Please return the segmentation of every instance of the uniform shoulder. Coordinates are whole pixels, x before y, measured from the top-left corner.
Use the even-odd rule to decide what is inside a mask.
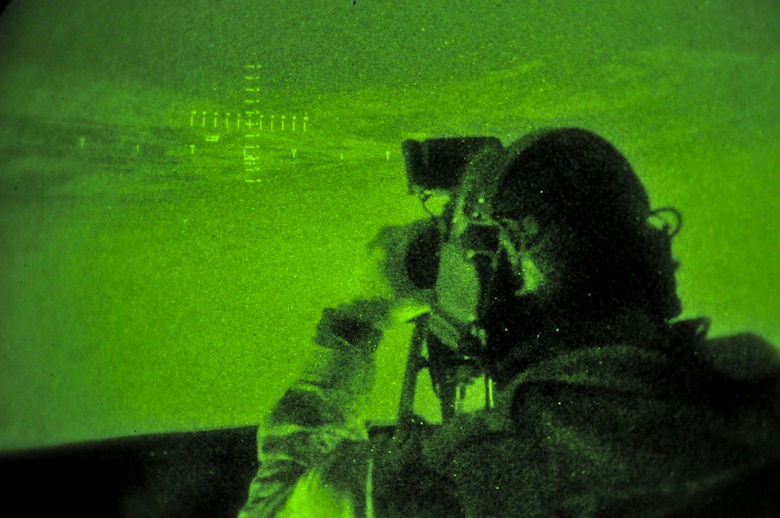
[[[715,370],[727,375],[731,378],[744,382],[758,382],[780,378],[780,349],[764,338],[751,332],[708,338],[700,343],[697,352],[700,358],[710,364]]]

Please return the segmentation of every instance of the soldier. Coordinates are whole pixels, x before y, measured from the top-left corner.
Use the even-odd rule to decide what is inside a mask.
[[[777,486],[780,481],[780,356],[773,346],[752,333],[710,339],[707,319],[681,320],[670,241],[678,228],[663,215],[680,216],[674,209],[652,210],[646,191],[626,159],[609,142],[587,130],[571,128],[535,132],[504,149],[495,139],[405,142],[410,185],[426,192],[447,188],[451,196],[442,212],[412,226],[385,230],[379,238],[388,287],[376,296],[324,311],[315,340],[321,347],[320,360],[285,394],[258,432],[260,467],[240,516],[407,516],[422,517],[585,516],[768,515],[780,508]],[[442,424],[428,424],[411,413],[407,392],[395,428],[371,429],[366,426],[364,400],[373,383],[373,355],[384,330],[410,301],[422,308],[407,369],[427,368],[442,406]],[[470,411],[461,404],[468,392],[479,390],[485,405]]]

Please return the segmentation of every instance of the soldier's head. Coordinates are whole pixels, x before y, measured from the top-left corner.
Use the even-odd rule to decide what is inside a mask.
[[[676,266],[671,254],[671,239],[675,231],[668,225],[653,224],[658,212],[651,209],[647,193],[625,157],[607,141],[590,131],[574,128],[535,132],[505,148],[485,150],[471,159],[445,213],[446,226],[441,236],[435,285],[437,302],[431,316],[431,330],[448,345],[461,348],[467,356],[478,350],[500,359],[517,344],[565,321],[602,319],[617,311],[636,308],[661,323],[680,313],[674,278]]]
[[[558,129],[529,135],[510,146],[507,167],[497,189],[493,207],[494,217],[518,222],[525,250],[530,260],[541,272],[538,294],[551,298],[558,310],[598,318],[625,307],[638,308],[662,320],[676,316],[680,310],[675,288],[674,275],[676,264],[672,258],[670,242],[675,229],[665,224],[651,208],[646,191],[625,157],[607,141],[591,132],[580,129]]]

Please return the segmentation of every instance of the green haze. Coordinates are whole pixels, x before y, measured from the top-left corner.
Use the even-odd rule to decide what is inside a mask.
[[[322,308],[348,299],[363,288],[354,281],[363,263],[364,246],[382,225],[406,223],[423,215],[417,200],[407,195],[400,145],[404,138],[491,134],[507,143],[538,127],[579,125],[600,133],[625,153],[647,186],[655,206],[677,206],[685,220],[674,250],[682,265],[677,278],[686,316],[712,316],[714,335],[753,330],[780,345],[780,260],[780,6],[770,0],[657,2],[384,0],[181,2],[74,0],[55,3],[17,0],[0,18],[0,450],[137,434],[255,424],[296,377],[313,351],[309,341]],[[374,418],[394,418],[410,329],[397,329],[380,349]],[[265,116],[251,168],[245,163],[246,132],[235,124],[250,97]],[[250,80],[248,64],[263,64],[257,80]]]

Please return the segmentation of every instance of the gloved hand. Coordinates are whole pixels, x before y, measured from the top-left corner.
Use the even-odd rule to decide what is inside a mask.
[[[373,353],[381,340],[383,334],[382,329],[387,326],[390,319],[393,304],[391,300],[382,298],[376,298],[368,300],[363,299],[340,305],[335,308],[326,308],[318,325],[315,340],[321,346],[349,351],[356,353],[361,352]]]

